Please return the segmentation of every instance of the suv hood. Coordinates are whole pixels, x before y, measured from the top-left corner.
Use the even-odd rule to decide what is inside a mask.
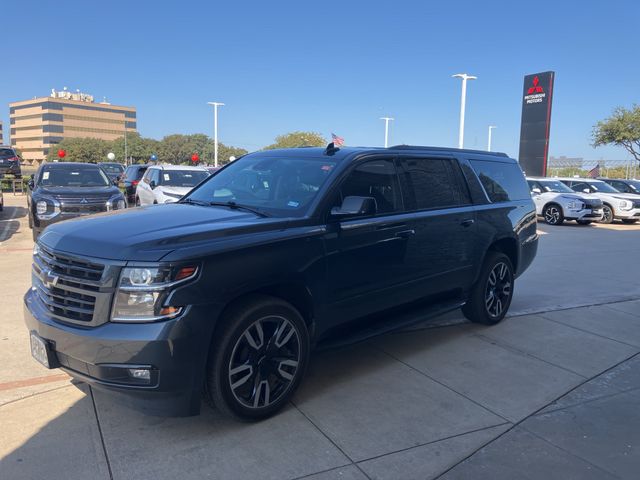
[[[39,242],[52,249],[83,256],[123,261],[131,260],[140,261],[158,261],[173,250],[224,239],[232,235],[252,234],[275,229],[288,222],[280,218],[262,218],[252,213],[221,207],[208,207],[174,203],[117,211],[66,221],[49,226],[39,238]]]
[[[577,193],[574,194],[570,193],[560,193],[557,195],[559,195],[564,198],[574,199],[581,200],[599,200],[599,198],[598,197],[591,194],[587,194],[585,193],[581,194]]]

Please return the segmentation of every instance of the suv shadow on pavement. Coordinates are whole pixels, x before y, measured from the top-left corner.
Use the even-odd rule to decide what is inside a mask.
[[[0,215],[0,242],[4,242],[10,239],[14,234],[18,232],[20,225],[20,221],[19,219],[27,215],[27,208],[20,206],[10,206],[6,205]]]

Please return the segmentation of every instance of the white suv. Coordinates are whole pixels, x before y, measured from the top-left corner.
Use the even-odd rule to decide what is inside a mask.
[[[557,179],[528,177],[527,181],[536,207],[537,214],[543,217],[546,223],[553,225],[560,225],[565,220],[575,220],[578,224],[587,225],[594,221],[601,221],[603,214],[603,202],[595,196],[584,194],[579,194]]]
[[[194,187],[209,176],[208,170],[203,167],[199,167],[164,165],[150,166],[146,171],[136,190],[136,206],[157,204],[172,203],[176,202],[180,199]]]
[[[615,218],[621,220],[625,223],[636,223],[640,218],[640,199],[635,195],[626,193],[622,193],[603,181],[594,179],[574,178],[559,178],[559,180],[576,192],[582,192],[592,194],[602,200],[603,204],[603,216],[602,223],[612,223]]]

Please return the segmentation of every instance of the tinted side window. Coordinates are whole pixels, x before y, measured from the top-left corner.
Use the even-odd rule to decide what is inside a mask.
[[[459,187],[453,173],[450,161],[443,159],[426,159],[404,159],[400,160],[402,185],[406,210],[416,210],[453,207],[461,204]]]
[[[151,179],[151,176],[152,170],[147,170],[144,175],[143,177],[143,181],[146,183],[149,183]]]
[[[153,169],[151,175],[151,181],[155,182],[156,185],[160,185],[161,176],[160,175],[160,170],[156,169]]]
[[[471,165],[478,176],[490,199],[493,203],[527,199],[530,199],[530,193],[522,171],[518,165],[514,163],[507,163],[477,160],[470,160]]]
[[[360,165],[353,170],[342,185],[340,191],[342,199],[347,196],[358,196],[373,197],[376,201],[378,214],[400,211],[402,208],[399,185],[395,166],[393,160],[388,159],[369,161]]]
[[[582,193],[585,189],[591,190],[590,186],[587,183],[583,182],[579,182],[577,183],[573,183],[571,187],[574,191]]]
[[[613,181],[608,183],[612,186],[621,192],[628,193],[633,193],[633,192],[629,187],[628,185],[623,182],[617,181]]]

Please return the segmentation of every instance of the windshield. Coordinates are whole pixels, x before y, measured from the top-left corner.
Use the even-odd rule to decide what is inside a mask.
[[[163,186],[184,187],[194,187],[209,176],[208,172],[196,170],[164,170],[162,173],[162,179],[161,183]]]
[[[14,151],[14,150],[6,148],[0,148],[0,158],[15,157],[16,155]]]
[[[574,191],[563,183],[559,181],[545,181],[538,181],[542,186],[546,192],[563,193],[575,193]]]
[[[103,187],[110,186],[111,182],[104,172],[98,166],[88,165],[66,166],[44,165],[41,170],[39,185],[50,187]]]
[[[104,163],[99,165],[109,174],[118,174],[118,175],[124,171],[124,167],[122,165],[118,164],[110,164]]]
[[[269,156],[265,157],[256,154],[243,157],[215,174],[211,179],[189,195],[190,200],[204,202],[233,202],[239,205],[249,206],[276,216],[302,216],[335,167],[335,162],[326,158],[303,158],[289,157],[281,158]]]
[[[596,181],[592,182],[588,182],[588,184],[594,191],[604,193],[620,193],[619,191],[608,184],[604,182],[600,181]]]

